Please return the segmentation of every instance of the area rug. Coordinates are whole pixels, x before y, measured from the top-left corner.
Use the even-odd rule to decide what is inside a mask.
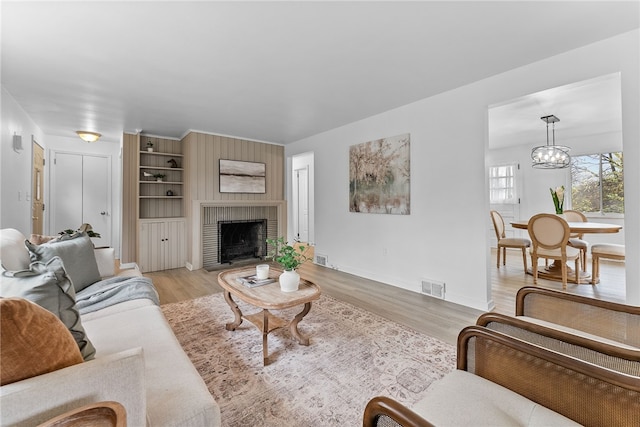
[[[365,405],[373,396],[386,395],[410,406],[424,395],[428,386],[455,368],[455,347],[374,314],[325,295],[313,304],[311,311],[299,324],[299,331],[310,338],[310,346],[301,346],[292,339],[287,328],[275,330],[268,335],[269,365],[263,366],[261,332],[246,320],[234,331],[227,331],[224,325],[234,319],[231,310],[220,293],[201,298],[164,305],[162,309],[178,339],[220,406],[223,426],[360,426]],[[301,310],[297,308],[273,312],[290,320]],[[259,310],[239,301],[239,308],[247,315]]]

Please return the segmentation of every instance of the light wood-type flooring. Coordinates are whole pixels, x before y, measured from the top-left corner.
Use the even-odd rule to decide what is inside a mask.
[[[474,324],[481,311],[459,305],[324,267],[307,262],[298,270],[302,276],[320,285],[322,292],[439,339],[454,345],[459,331],[465,326]],[[152,279],[159,293],[161,304],[175,302],[199,297],[223,291],[216,281],[219,271],[209,272],[201,270],[191,272],[185,268],[181,268],[144,274]],[[495,250],[491,266],[492,282],[492,294],[496,312],[513,315],[515,308],[515,294],[520,287],[533,285],[533,277],[523,272],[521,252],[508,250],[506,267],[495,268]],[[568,284],[567,291],[600,299],[624,302],[625,294],[625,280],[624,263],[609,261],[601,261],[601,282],[595,287],[589,284]],[[559,290],[563,287],[560,282],[539,279],[538,286]],[[484,278],[479,276],[477,286],[484,286]],[[592,268],[589,259],[588,271]],[[231,310],[228,316],[232,319]]]

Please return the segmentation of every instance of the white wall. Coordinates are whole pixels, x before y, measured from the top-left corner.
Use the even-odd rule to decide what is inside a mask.
[[[481,309],[491,308],[489,231],[487,225],[488,212],[487,175],[485,165],[485,150],[488,146],[487,107],[492,105],[542,90],[621,71],[626,214],[625,239],[627,250],[627,302],[640,306],[640,152],[639,41],[640,31],[631,32],[553,57],[335,129],[286,145],[286,157],[309,151],[315,153],[315,221],[316,251],[328,255],[330,265],[341,270],[418,292],[421,277],[446,282],[446,300]],[[350,145],[407,132],[411,134],[411,216],[399,216],[350,213],[348,207],[348,149]],[[549,196],[546,183],[540,191],[540,198]]]
[[[3,87],[1,91],[1,137],[0,162],[1,166],[0,183],[0,228],[14,228],[20,231],[28,237],[31,233],[31,200],[32,186],[31,182],[32,162],[32,138],[42,146],[46,148],[46,139],[41,130],[18,104],[10,93]],[[20,153],[13,150],[13,137],[14,133],[22,136],[22,143],[23,149]]]

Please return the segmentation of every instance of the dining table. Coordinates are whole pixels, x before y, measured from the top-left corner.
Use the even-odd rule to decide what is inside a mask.
[[[593,222],[588,221],[586,222],[568,222],[571,234],[586,234],[617,233],[622,229],[621,225],[607,223]],[[556,281],[562,281],[562,266],[560,261],[555,261],[547,266],[538,266],[538,277]],[[528,230],[528,220],[523,221],[514,221],[510,223],[513,228]],[[589,272],[583,271],[578,273],[580,274],[580,284],[588,284],[591,277]],[[574,270],[567,264],[567,279],[569,282],[576,283]],[[533,274],[533,266],[527,270],[527,274]]]

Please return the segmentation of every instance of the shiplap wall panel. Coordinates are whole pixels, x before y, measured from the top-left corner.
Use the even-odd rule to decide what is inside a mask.
[[[205,181],[205,194],[214,194],[214,184],[215,186],[214,178],[214,174],[209,172],[208,171]],[[210,159],[214,158],[214,146],[213,142],[214,138],[213,139],[210,135],[209,142],[205,144],[205,153],[204,155],[206,159]]]
[[[122,174],[122,231],[120,261],[123,263],[131,263],[136,261],[136,251],[137,243],[136,239],[137,221],[137,207],[138,201],[137,197],[138,157],[138,136],[130,134],[123,134]]]
[[[284,200],[284,147],[279,145],[263,143],[217,135],[190,132],[182,139],[184,159],[184,212],[187,219],[187,237],[188,259],[192,259],[192,251],[193,233],[202,233],[201,224],[193,224],[192,219],[194,214],[192,200],[236,200],[240,201],[275,200]],[[266,190],[265,194],[219,193],[219,159],[259,162],[266,164]]]
[[[183,177],[183,190],[185,217],[187,218],[185,227],[186,241],[186,250],[185,255],[187,259],[191,259],[190,252],[193,242],[192,235],[193,231],[189,228],[190,220],[193,214],[191,201],[193,192],[192,187],[194,181],[189,172],[191,170],[193,163],[193,153],[192,148],[194,144],[192,140],[197,135],[190,133],[182,139],[183,149],[183,167],[185,171]]]
[[[198,144],[197,145],[198,158],[197,159],[197,167],[195,170],[191,170],[190,173],[196,180],[198,185],[197,192],[195,198],[200,199],[200,195],[206,194],[206,187],[205,183],[207,178],[208,172],[206,154],[206,147],[208,136],[206,135],[198,135],[197,140]]]
[[[222,136],[197,133],[191,133],[182,140],[190,147],[186,151],[190,168],[186,172],[189,176],[190,200],[284,200],[284,147],[277,145],[244,140]],[[266,192],[262,194],[236,193],[219,193],[219,159],[234,160],[265,163],[267,172],[266,181]]]

